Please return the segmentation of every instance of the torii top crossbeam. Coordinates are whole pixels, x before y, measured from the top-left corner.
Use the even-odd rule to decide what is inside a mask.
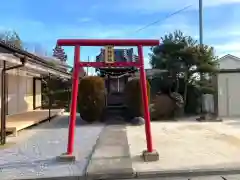
[[[160,44],[159,40],[140,39],[59,39],[57,42],[58,45],[61,46],[99,46],[105,46],[109,45],[118,46],[156,46]]]

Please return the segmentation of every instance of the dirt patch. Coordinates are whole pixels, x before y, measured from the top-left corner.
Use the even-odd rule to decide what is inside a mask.
[[[218,134],[211,137],[212,138],[216,140],[222,141],[230,145],[237,146],[235,147],[240,147],[240,139],[232,135],[224,134]]]
[[[198,131],[203,130],[210,130],[206,128],[206,127],[198,125],[187,125],[185,126],[181,126],[176,129],[181,130],[189,130],[193,131],[200,130]]]
[[[194,125],[185,125],[187,126],[183,126],[176,128],[179,130],[184,131],[182,130],[199,131],[205,131],[204,136],[206,136],[206,138],[211,138],[211,139],[220,141],[228,144],[233,146],[240,147],[240,138],[236,137],[236,136],[223,133],[218,132],[213,129],[207,128],[206,126]]]

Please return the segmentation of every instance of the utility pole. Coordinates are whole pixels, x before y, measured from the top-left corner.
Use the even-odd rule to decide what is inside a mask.
[[[202,50],[203,40],[203,29],[202,16],[203,12],[202,14],[202,0],[198,0],[199,2],[198,1],[199,5],[198,3],[199,7],[198,5],[199,19],[199,39],[200,47],[200,51]],[[202,114],[203,110],[203,97],[201,94],[200,107],[200,111]],[[203,78],[202,76],[204,75],[201,73],[200,74],[200,80],[204,79]]]
[[[203,44],[203,5],[202,1],[204,0],[199,0],[199,38],[200,46],[204,45]]]
[[[202,1],[204,0],[199,0],[199,39],[200,47],[200,51],[202,51],[203,43],[203,3]],[[203,113],[203,100],[204,102],[203,98],[203,94],[201,97],[201,102],[200,100],[201,104],[201,108],[200,109],[201,113]],[[203,75],[204,74],[200,73],[200,80],[203,80]]]

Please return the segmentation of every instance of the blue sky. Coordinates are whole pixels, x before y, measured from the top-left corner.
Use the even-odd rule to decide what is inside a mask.
[[[18,32],[26,47],[32,50],[33,46],[40,51],[47,51],[50,53],[58,38],[153,38],[158,39],[165,34],[173,31],[177,29],[181,30],[187,35],[191,35],[198,40],[198,13],[197,8],[198,4],[198,0],[109,0],[70,0],[66,1],[60,0],[43,0],[39,1],[27,0],[9,0],[1,2],[0,11],[0,30],[7,30],[12,29]],[[203,0],[204,8],[204,43],[215,47],[217,55],[221,56],[227,53],[240,56],[240,0]],[[98,54],[99,48],[95,47],[93,48],[82,48],[81,58],[85,60],[89,55],[92,59]],[[193,5],[189,9],[170,18],[164,19],[167,15],[188,5]],[[159,23],[137,33],[136,30],[158,19],[163,19]],[[65,48],[69,58],[69,64],[72,65],[73,52],[73,48]],[[149,48],[145,48],[146,67],[149,67],[148,62],[148,54]]]

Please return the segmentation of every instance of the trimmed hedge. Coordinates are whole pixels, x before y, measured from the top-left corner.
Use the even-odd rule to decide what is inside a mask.
[[[105,86],[104,79],[100,77],[96,76],[87,76],[80,80],[79,88],[78,101],[78,111],[80,114],[82,119],[86,121],[91,123],[92,122],[100,120],[105,106]]]
[[[141,91],[141,87],[140,80],[138,79],[132,79],[126,83],[124,92],[125,96],[125,103],[128,109],[128,112],[129,118],[139,117],[143,117],[144,113],[142,99]],[[147,86],[148,98],[150,101],[150,86],[147,80]]]

